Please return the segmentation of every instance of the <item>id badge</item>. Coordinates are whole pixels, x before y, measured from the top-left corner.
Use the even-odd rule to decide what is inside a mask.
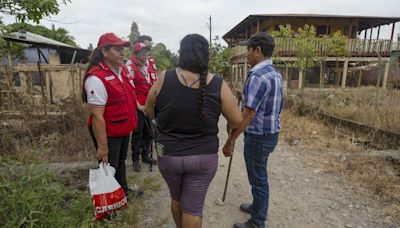
[[[163,157],[165,154],[165,149],[164,145],[161,144],[157,142],[155,144],[155,149],[158,156]]]

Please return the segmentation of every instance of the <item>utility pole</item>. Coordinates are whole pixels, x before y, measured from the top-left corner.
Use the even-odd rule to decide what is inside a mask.
[[[211,48],[212,45],[212,18],[210,14],[209,21],[209,27],[208,25],[209,29],[209,42]]]

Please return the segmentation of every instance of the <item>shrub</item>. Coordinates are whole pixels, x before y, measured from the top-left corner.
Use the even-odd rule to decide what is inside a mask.
[[[90,197],[81,192],[66,189],[61,180],[57,178],[54,174],[46,169],[44,165],[31,165],[26,167],[15,168],[15,166],[5,166],[0,173],[0,193],[2,196],[0,199],[0,227],[76,227],[84,225],[89,225],[93,216],[93,210]]]

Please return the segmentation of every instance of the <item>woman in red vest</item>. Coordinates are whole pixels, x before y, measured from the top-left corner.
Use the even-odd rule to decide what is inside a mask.
[[[136,102],[136,98],[132,78],[129,74],[127,68],[123,63],[124,59],[124,47],[129,47],[130,43],[121,39],[112,33],[106,33],[101,35],[96,49],[94,49],[90,57],[89,64],[83,83],[83,99],[87,104],[88,110],[90,114],[88,122],[89,131],[97,151],[97,157],[100,162],[110,163],[116,170],[115,177],[127,195],[130,190],[127,183],[126,176],[125,160],[127,155],[130,133],[135,130],[137,125]]]

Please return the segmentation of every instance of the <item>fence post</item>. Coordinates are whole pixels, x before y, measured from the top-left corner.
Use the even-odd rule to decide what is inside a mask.
[[[384,89],[386,89],[387,85],[387,81],[389,72],[390,61],[389,60],[385,62],[384,75],[382,87]]]
[[[362,78],[363,70],[360,70],[359,73],[357,81],[357,87],[360,87],[361,86]]]
[[[54,103],[53,98],[53,84],[51,72],[52,71],[51,66],[51,64],[48,64],[49,68],[48,74],[49,78],[49,103],[52,104]]]
[[[39,61],[37,63],[39,75],[40,80],[40,84],[42,97],[42,103],[43,101],[45,115],[47,116],[47,101],[46,96],[44,90],[44,80],[43,73],[41,69],[41,59],[40,50],[38,46],[37,48],[37,54],[38,52]]]
[[[13,75],[13,68],[11,50],[11,45],[10,41],[7,41],[8,55],[8,66],[9,64],[6,80],[6,86],[8,102],[9,102],[8,107],[13,107],[12,103],[12,94],[11,92],[13,87],[12,83]]]

